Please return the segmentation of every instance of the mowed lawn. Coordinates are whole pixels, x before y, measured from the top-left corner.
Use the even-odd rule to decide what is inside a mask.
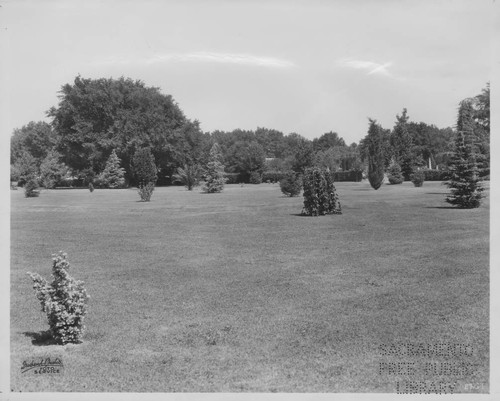
[[[438,182],[426,182],[420,189],[407,182],[401,185],[385,185],[377,191],[364,183],[336,183],[344,214],[318,217],[300,217],[303,198],[283,198],[278,185],[227,185],[222,194],[203,194],[180,187],[156,188],[150,203],[141,203],[135,189],[89,191],[85,189],[42,191],[40,198],[25,199],[22,190],[11,192],[11,386],[13,391],[244,392],[396,392],[396,381],[409,378],[379,373],[379,362],[415,361],[421,363],[445,359],[381,357],[380,344],[417,343],[456,343],[473,345],[473,356],[447,362],[476,364],[473,372],[464,377],[412,377],[416,380],[457,382],[456,392],[489,392],[489,198],[477,210],[450,209],[444,200],[447,189]],[[67,251],[74,278],[83,280],[91,297],[83,344],[60,346],[44,341],[42,333],[49,328],[26,272],[37,272],[49,279],[52,252]],[[64,374],[52,376],[21,372],[22,362],[39,356],[60,357],[64,364]]]

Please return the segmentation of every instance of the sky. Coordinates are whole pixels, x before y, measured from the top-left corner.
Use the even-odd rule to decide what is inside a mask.
[[[392,128],[398,114],[406,107],[411,121],[428,123],[443,128],[455,125],[458,104],[462,99],[479,94],[492,75],[494,15],[498,5],[489,0],[458,0],[296,1],[226,0],[142,1],[0,0],[0,5],[1,59],[3,96],[1,130],[4,137],[31,121],[48,120],[45,111],[58,104],[58,92],[64,84],[71,83],[78,74],[85,78],[118,78],[122,76],[143,81],[146,85],[159,87],[162,93],[171,95],[189,119],[199,120],[203,131],[266,128],[276,129],[286,134],[294,132],[311,139],[330,131],[337,132],[348,143],[357,142],[367,134],[368,118],[376,119],[385,128]]]

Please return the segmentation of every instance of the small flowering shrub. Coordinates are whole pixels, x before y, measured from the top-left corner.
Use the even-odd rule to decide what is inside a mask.
[[[417,170],[410,176],[411,180],[413,183],[415,187],[420,187],[423,185],[425,178],[425,174],[423,170]]]
[[[51,335],[58,344],[75,343],[81,342],[82,335],[85,327],[83,323],[84,317],[86,313],[86,303],[90,297],[87,294],[82,282],[76,280],[69,275],[68,271],[70,266],[67,260],[67,254],[62,252],[53,255],[52,282],[51,284],[38,274],[27,272],[33,281],[33,285],[36,295],[42,306],[42,311],[47,314]]]

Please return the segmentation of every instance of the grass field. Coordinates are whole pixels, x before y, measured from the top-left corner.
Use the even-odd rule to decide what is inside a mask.
[[[476,367],[465,376],[414,376],[411,380],[457,382],[455,392],[489,392],[489,198],[476,210],[459,210],[447,207],[444,198],[447,190],[441,183],[427,182],[420,189],[407,182],[375,191],[366,183],[340,183],[336,184],[344,214],[319,217],[301,217],[302,198],[284,198],[277,185],[228,185],[222,194],[201,194],[178,187],[156,188],[150,203],[140,203],[136,190],[43,190],[39,198],[25,199],[22,191],[11,191],[11,386],[13,391],[247,392],[396,392],[396,380],[406,380],[408,376],[380,374],[379,363],[411,360],[380,355],[380,344],[417,343],[472,344],[474,355],[450,360],[414,357],[418,367],[427,362],[471,363]],[[49,279],[52,252],[67,251],[74,278],[85,281],[90,300],[83,344],[58,346],[44,340],[43,333],[49,327],[35,297],[27,271],[37,272]],[[55,376],[20,373],[21,362],[41,356],[60,357],[64,364],[64,374]]]

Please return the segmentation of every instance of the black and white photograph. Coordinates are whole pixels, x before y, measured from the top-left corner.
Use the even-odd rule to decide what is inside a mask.
[[[61,399],[90,396],[121,400],[165,396],[169,399],[268,398],[323,399],[344,395],[348,399],[412,395],[495,399],[499,393],[495,354],[496,268],[495,184],[494,135],[490,142],[490,103],[499,69],[500,8],[495,0],[266,0],[0,0],[0,103],[3,161],[1,331],[0,400]]]

